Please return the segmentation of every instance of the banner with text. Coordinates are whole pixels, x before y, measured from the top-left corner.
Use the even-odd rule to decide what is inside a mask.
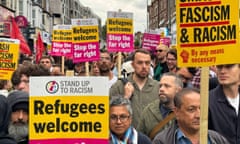
[[[114,12],[110,11],[108,12],[107,13],[107,45],[108,51],[115,52],[130,52],[134,50],[133,39],[133,13],[125,12]]]
[[[168,46],[169,48],[171,43],[171,38],[167,36],[164,37],[161,37],[159,43],[159,44],[163,44]]]
[[[99,41],[99,32],[98,23],[97,19],[72,19],[72,23],[73,27],[72,26],[73,32],[73,47],[74,51],[73,60],[74,63],[81,62],[94,61],[99,60],[100,55],[100,51],[99,46],[100,48]]]
[[[29,132],[30,144],[51,144],[55,143],[60,144],[73,144],[77,143],[82,144],[82,143],[89,144],[108,144],[109,132],[109,112],[108,79],[105,77],[30,77],[30,111]]]
[[[72,26],[70,25],[57,25],[53,27],[52,40],[52,48],[50,54],[53,56],[61,56],[72,57],[73,55],[72,38]]]
[[[193,1],[182,0],[180,1],[176,1],[177,11],[177,40],[178,62],[178,66],[209,66],[219,64],[238,63],[240,62],[239,51],[240,50],[239,43],[239,5],[239,1],[231,0],[219,0],[207,1],[203,0]]]
[[[142,48],[145,49],[149,50],[150,51],[154,52],[156,48],[159,44],[160,36],[160,34],[148,33],[144,33],[143,37]]]
[[[12,73],[16,70],[18,66],[19,50],[20,41],[16,39],[0,38],[0,79],[9,80],[11,79],[12,75]]]

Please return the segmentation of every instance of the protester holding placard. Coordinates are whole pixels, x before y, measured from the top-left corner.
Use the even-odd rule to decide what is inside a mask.
[[[119,94],[131,100],[132,104],[133,112],[133,118],[132,123],[135,128],[139,122],[141,113],[146,106],[153,101],[159,98],[158,93],[159,89],[159,85],[157,81],[150,78],[149,77],[149,73],[151,65],[151,56],[150,52],[144,49],[137,49],[133,54],[132,65],[134,69],[134,72],[127,77],[126,79],[118,80],[110,89],[110,95],[111,99],[112,99],[119,95]]]

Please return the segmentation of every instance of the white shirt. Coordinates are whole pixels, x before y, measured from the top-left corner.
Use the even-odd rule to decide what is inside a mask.
[[[119,79],[114,75],[112,79],[108,81],[108,82],[109,90],[113,84]]]
[[[237,97],[233,98],[227,97],[227,98],[229,102],[235,109],[237,115],[238,115],[239,109],[239,95],[238,93]]]

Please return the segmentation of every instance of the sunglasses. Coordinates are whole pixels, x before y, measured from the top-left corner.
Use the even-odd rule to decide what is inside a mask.
[[[155,50],[155,52],[162,52],[164,50],[160,49],[159,50]]]

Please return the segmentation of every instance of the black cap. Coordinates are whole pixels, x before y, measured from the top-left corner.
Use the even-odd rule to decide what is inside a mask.
[[[9,94],[7,98],[9,104],[12,109],[12,111],[16,111],[18,109],[22,109],[28,111],[29,95],[27,92],[21,91],[14,91],[10,93]]]

